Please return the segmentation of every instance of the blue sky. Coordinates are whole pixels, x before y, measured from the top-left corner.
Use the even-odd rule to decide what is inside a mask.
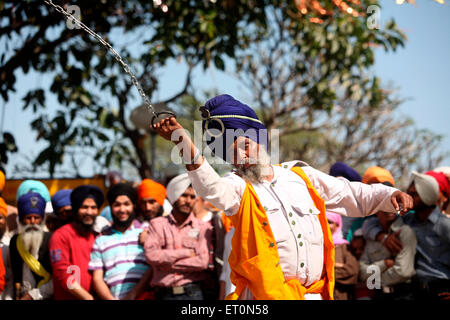
[[[406,116],[411,117],[419,128],[429,129],[435,133],[446,136],[442,145],[446,149],[450,151],[450,2],[442,5],[430,0],[417,0],[417,6],[406,4],[400,6],[395,4],[395,0],[382,0],[381,16],[382,24],[392,17],[409,38],[404,48],[399,48],[395,53],[386,53],[381,49],[376,49],[376,62],[373,72],[381,78],[384,84],[390,83],[398,89],[398,96],[409,99],[400,107],[402,113]],[[15,136],[21,153],[34,156],[45,147],[44,143],[35,141],[36,134],[32,132],[29,124],[33,116],[30,112],[25,112],[21,110],[22,103],[21,98],[28,89],[39,86],[45,80],[33,73],[25,75],[18,75],[17,93],[5,104],[0,105],[1,108],[5,107],[5,120],[3,124],[3,130],[12,132]],[[229,72],[225,73],[212,69],[204,71],[198,67],[194,72],[193,87],[207,89],[218,88],[220,93],[228,93],[240,99],[249,100],[245,92]],[[161,75],[161,90],[153,99],[152,103],[171,95],[176,91],[176,87],[182,88],[186,68],[184,64],[173,62],[166,67]],[[85,175],[93,175],[92,166],[85,165]],[[18,157],[12,156],[7,170]],[[441,165],[450,165],[450,156]]]
[[[385,53],[381,50],[377,51],[374,72],[386,83],[391,82],[399,89],[398,93],[401,97],[409,99],[401,107],[402,113],[414,119],[418,127],[430,129],[434,132],[445,136],[443,147],[450,151],[450,1],[443,5],[439,4],[431,0],[417,0],[417,6],[406,4],[399,6],[393,1],[382,0],[381,20],[393,17],[396,22],[408,37],[405,47],[398,50],[394,53]],[[450,157],[447,157],[445,165],[450,165]]]

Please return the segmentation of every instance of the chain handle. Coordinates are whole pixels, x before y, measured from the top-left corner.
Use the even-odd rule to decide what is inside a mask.
[[[161,115],[164,114],[175,116],[172,112],[168,111],[158,112],[160,113],[155,112],[153,105],[150,102],[144,91],[139,83],[137,79],[131,71],[129,66],[124,62],[122,58],[114,49],[110,44],[84,24],[71,14],[69,13],[60,6],[53,3],[52,0],[42,0],[47,4],[51,6],[58,12],[64,15],[69,21],[73,21],[76,25],[88,33],[96,39],[106,48],[111,52],[116,60],[120,63],[124,70],[131,78],[133,84],[137,89],[140,95],[149,109],[153,115],[152,121],[152,125],[154,125],[153,123],[156,118]]]

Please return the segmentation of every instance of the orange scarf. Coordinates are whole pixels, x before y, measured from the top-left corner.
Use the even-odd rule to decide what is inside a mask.
[[[251,184],[247,184],[238,213],[230,217],[235,228],[235,233],[232,240],[232,249],[229,259],[231,270],[230,279],[236,287],[235,292],[227,296],[227,300],[237,299],[247,286],[256,300],[304,300],[304,295],[308,293],[320,293],[323,299],[333,300],[334,280],[334,247],[331,234],[326,217],[325,204],[301,168],[296,167],[291,170],[299,175],[306,183],[309,193],[315,205],[321,211],[318,216],[324,237],[324,254],[325,274],[323,278],[308,287],[303,286],[297,279],[285,280],[280,264],[277,246],[265,212]]]

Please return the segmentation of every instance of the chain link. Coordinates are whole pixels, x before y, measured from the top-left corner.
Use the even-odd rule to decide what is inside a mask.
[[[79,27],[88,33],[96,39],[106,48],[111,52],[116,60],[120,63],[124,70],[131,78],[133,84],[137,89],[140,95],[143,99],[145,103],[150,110],[154,117],[157,118],[159,114],[155,112],[153,107],[137,79],[131,71],[129,66],[124,62],[122,58],[114,49],[110,44],[71,14],[69,13],[60,6],[53,3],[52,0],[42,0],[47,4],[51,6],[58,12],[64,15],[70,21],[75,23]],[[169,113],[168,111],[164,113]]]

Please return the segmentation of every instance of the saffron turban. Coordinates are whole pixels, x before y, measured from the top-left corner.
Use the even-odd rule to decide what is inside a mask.
[[[45,184],[40,181],[34,180],[24,180],[20,185],[17,191],[17,197],[16,195],[17,201],[23,195],[31,191],[39,193],[45,200],[46,202],[50,202],[51,200],[50,194]]]
[[[17,205],[19,219],[21,219],[27,215],[32,214],[37,214],[44,218],[45,213],[46,201],[39,193],[31,191],[19,197]]]
[[[60,208],[67,206],[71,206],[71,201],[70,196],[72,192],[72,189],[63,189],[58,191],[51,197],[52,206],[55,212],[58,212]]]
[[[447,197],[449,197],[450,193],[450,183],[445,174],[441,172],[439,172],[429,171],[424,174],[429,175],[436,179],[437,182],[439,186],[439,190]]]
[[[127,196],[134,205],[136,205],[137,199],[137,192],[135,188],[134,188],[130,185],[126,183],[120,183],[113,185],[107,193],[107,198],[110,205],[112,205],[116,199],[117,197],[122,195]]]
[[[216,155],[229,162],[229,156],[227,153],[229,148],[239,136],[247,137],[268,149],[268,135],[267,130],[263,123],[259,120],[254,110],[247,105],[233,98],[232,96],[226,94],[217,96],[207,101],[204,108],[209,115],[203,114],[203,118],[202,127],[204,131],[208,129],[206,133],[207,144]],[[216,133],[210,134],[211,129],[217,129],[219,134],[223,129],[226,131],[216,137]],[[224,124],[224,128],[221,126],[220,121]]]
[[[145,198],[152,198],[156,200],[161,206],[164,204],[164,200],[166,197],[166,188],[161,184],[149,179],[144,179],[139,186],[137,191],[138,195],[138,200]]]
[[[0,194],[3,190],[5,185],[5,177],[4,173],[0,170]]]
[[[79,209],[86,198],[92,198],[95,202],[99,210],[102,205],[104,201],[104,195],[101,189],[96,186],[92,185],[82,185],[75,188],[70,195],[72,207],[74,213],[78,213]]]
[[[330,175],[336,177],[342,176],[343,177],[350,181],[356,181],[360,182],[361,181],[361,177],[359,173],[357,171],[350,167],[346,164],[342,162],[336,162],[331,166],[330,171]]]
[[[429,175],[425,174],[421,174],[415,171],[412,172],[413,177],[413,181],[418,194],[423,203],[429,206],[435,205],[438,200],[439,196],[439,187],[438,183],[435,178]]]
[[[7,205],[4,199],[0,197],[0,213],[4,215],[6,218],[7,214]]]
[[[174,178],[168,183],[167,188],[167,197],[170,203],[173,205],[184,192],[188,189],[191,184],[191,181],[187,173],[186,173],[179,175]]]
[[[362,178],[362,182],[367,184],[380,183],[386,184],[386,182],[391,186],[395,186],[395,181],[391,173],[387,170],[383,168],[376,166],[374,166],[367,169]]]

